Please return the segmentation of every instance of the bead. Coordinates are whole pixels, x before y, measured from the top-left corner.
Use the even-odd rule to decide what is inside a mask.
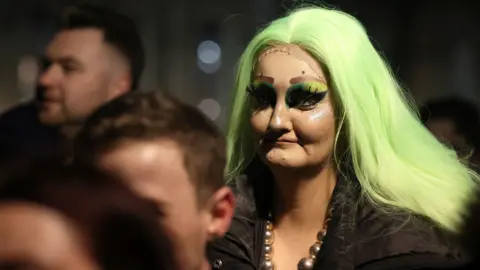
[[[269,256],[271,260],[271,256],[273,256],[273,247],[270,245],[264,245],[264,251],[265,257]]]
[[[275,270],[276,268],[274,264],[271,260],[265,260],[262,264],[260,268],[262,270]]]
[[[328,212],[324,222],[324,228],[317,233],[317,239],[316,243],[310,246],[309,250],[310,256],[305,258],[301,259],[298,264],[298,270],[312,270],[316,260],[317,253],[322,249],[323,240],[327,233],[328,224],[330,221],[333,210],[333,206]],[[273,261],[273,257],[274,253],[273,249],[274,237],[273,224],[270,220],[265,223],[264,255],[264,261],[259,269],[264,270],[275,270],[276,267]],[[271,219],[271,212],[269,216]]]
[[[309,252],[311,256],[317,256],[317,255],[321,248],[321,243],[316,243],[314,244],[310,247]]]
[[[266,230],[273,230],[273,224],[271,222],[267,222],[265,228],[266,226]]]
[[[266,261],[267,260],[272,260],[273,258],[273,253],[265,253],[264,257]]]
[[[264,241],[265,245],[272,245],[274,241],[274,235],[273,231],[267,230],[265,232],[265,239]]]
[[[323,230],[319,231],[317,235],[317,239],[318,241],[322,241],[326,234],[326,230]]]
[[[298,270],[308,270],[313,269],[314,263],[315,262],[314,259],[309,257],[310,258],[304,258],[299,261],[298,266]]]

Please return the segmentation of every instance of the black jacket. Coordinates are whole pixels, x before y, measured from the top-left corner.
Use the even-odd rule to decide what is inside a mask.
[[[34,102],[19,105],[0,115],[0,163],[3,161],[8,161],[17,156],[23,158],[26,156],[34,157],[35,156],[47,156],[56,154],[62,142],[62,138],[56,128],[47,127],[41,124],[37,116],[37,111]]]
[[[467,269],[468,258],[454,245],[450,237],[438,229],[429,220],[404,213],[388,214],[381,212],[367,203],[362,203],[357,206],[359,191],[355,185],[344,179],[339,179],[334,191],[332,201],[334,208],[328,231],[321,250],[317,256],[317,261],[314,269],[321,270],[345,270],[349,269],[374,270],[453,269]],[[264,218],[268,207],[268,201],[273,201],[269,191],[272,183],[260,184],[254,184],[269,182],[264,179],[252,181],[244,177],[237,180],[234,189],[237,195],[238,205],[230,231],[222,238],[209,245],[208,256],[213,269],[244,270],[258,269],[263,257]]]

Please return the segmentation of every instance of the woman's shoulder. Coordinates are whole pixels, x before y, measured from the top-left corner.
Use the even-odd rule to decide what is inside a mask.
[[[434,268],[450,265],[454,268],[461,266],[469,261],[467,257],[458,244],[455,236],[440,229],[430,220],[404,212],[398,211],[383,211],[376,208],[369,204],[365,204],[359,208],[355,229],[354,246],[357,265],[369,266],[373,264],[375,269],[382,269],[381,265],[415,265]]]

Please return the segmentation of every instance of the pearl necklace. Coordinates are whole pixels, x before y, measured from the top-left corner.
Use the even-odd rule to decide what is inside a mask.
[[[315,243],[309,248],[309,256],[301,259],[298,264],[298,270],[308,270],[313,269],[316,259],[316,257],[322,246],[324,238],[327,232],[327,225],[331,218],[333,210],[333,207],[331,207],[324,222],[324,226],[317,234],[317,239]],[[273,250],[274,236],[272,218],[271,212],[269,215],[269,219],[266,223],[265,228],[264,251],[264,260],[260,269],[265,270],[275,270],[276,266],[273,261]]]

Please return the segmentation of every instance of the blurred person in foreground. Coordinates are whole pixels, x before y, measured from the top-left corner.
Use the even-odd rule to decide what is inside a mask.
[[[478,110],[475,105],[468,101],[458,97],[447,97],[445,98],[431,100],[421,107],[421,118],[425,125],[434,136],[443,143],[452,148],[462,157],[468,157],[470,162],[477,171],[480,167],[480,151],[477,150],[480,148],[480,122]]]
[[[59,166],[52,162],[43,162],[24,168],[23,172],[8,175],[2,179],[0,187],[0,270],[27,269],[58,270],[159,270],[163,269],[175,270],[168,237],[158,227],[158,208],[151,202],[139,197],[118,181],[91,169]]]
[[[114,98],[137,87],[144,67],[144,49],[135,25],[130,18],[110,10],[99,7],[83,5],[67,7],[60,16],[57,31],[46,49],[42,65],[42,72],[38,79],[38,87],[36,99],[28,103],[17,106],[0,116],[0,159],[7,159],[13,155],[22,155],[26,154],[43,155],[62,150],[76,133],[86,119],[97,107]]]
[[[224,137],[214,124],[195,108],[167,95],[156,92],[150,93],[128,93],[103,106],[89,118],[77,138],[74,149],[75,157],[74,162],[97,167],[114,174],[128,184],[141,195],[156,201],[164,213],[161,224],[173,238],[173,243],[179,269],[192,270],[210,269],[206,256],[206,244],[214,239],[222,237],[229,227],[235,206],[234,196],[231,190],[224,185],[225,150]]]

